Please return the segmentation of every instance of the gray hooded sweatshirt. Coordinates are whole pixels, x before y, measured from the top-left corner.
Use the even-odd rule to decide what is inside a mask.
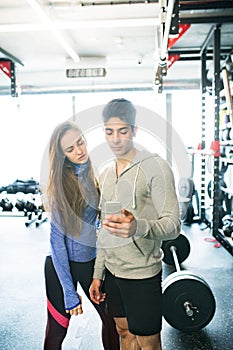
[[[98,235],[98,249],[93,278],[103,279],[105,267],[114,275],[118,277],[132,279],[141,279],[153,277],[159,273],[162,267],[162,263],[163,253],[161,249],[162,240],[174,239],[179,235],[181,227],[179,208],[175,187],[174,176],[167,162],[161,158],[158,154],[152,154],[146,151],[137,151],[135,158],[121,174],[116,177],[116,162],[104,170],[100,177],[100,186],[101,192],[100,205],[103,216],[104,201],[121,201],[122,207],[131,212],[134,216],[137,222],[137,229],[135,235],[129,238],[122,238],[112,234],[105,229],[101,229]]]

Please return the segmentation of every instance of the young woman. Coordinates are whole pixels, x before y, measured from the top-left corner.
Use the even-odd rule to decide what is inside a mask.
[[[82,297],[77,294],[77,284],[79,283],[87,296],[89,297],[89,288],[91,283],[96,252],[96,228],[97,208],[99,197],[98,187],[87,151],[85,138],[75,123],[68,121],[57,126],[51,136],[49,148],[50,171],[46,196],[47,200],[45,206],[51,215],[50,232],[50,252],[45,261],[45,278],[48,316],[44,344],[44,350],[60,350],[68,328],[71,315],[82,315]],[[102,320],[102,341],[105,350],[119,350],[119,341],[114,321],[105,314],[103,306],[94,305]]]

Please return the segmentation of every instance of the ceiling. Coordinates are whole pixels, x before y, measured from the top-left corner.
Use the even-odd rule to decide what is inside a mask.
[[[200,52],[213,28],[220,24],[221,36],[221,57],[223,62],[231,55],[233,44],[233,1],[201,0],[185,0],[181,1],[169,0],[167,5],[167,0],[127,0],[0,0],[0,63],[3,71],[0,71],[0,94],[12,94],[12,85],[17,93],[27,94],[35,93],[92,91],[122,89],[149,89],[156,88],[156,73],[162,62],[168,68],[171,55],[179,54],[179,58],[165,73],[162,78],[163,89],[200,87],[201,69]],[[167,29],[167,24],[162,25],[169,17],[169,5],[174,14],[173,21],[179,21],[179,25],[187,24],[189,28],[167,51],[167,40],[163,39],[163,28]],[[89,74],[89,68],[104,68],[106,73],[105,77],[67,77],[66,73],[67,69],[86,68],[85,73]],[[213,62],[213,42],[211,39],[207,46],[210,51],[209,61],[210,67]],[[12,61],[10,76],[4,63]],[[166,58],[160,56],[166,43]],[[176,37],[169,34],[170,43]],[[96,75],[104,70],[95,70]],[[77,74],[73,69],[70,75]],[[169,26],[171,34],[171,28],[176,26]]]

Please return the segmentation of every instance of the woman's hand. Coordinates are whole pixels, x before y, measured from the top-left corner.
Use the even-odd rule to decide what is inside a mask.
[[[83,313],[82,304],[82,298],[79,294],[78,297],[79,295],[80,304],[74,308],[70,310],[66,310],[66,313],[69,313],[71,316],[74,315],[76,316]]]

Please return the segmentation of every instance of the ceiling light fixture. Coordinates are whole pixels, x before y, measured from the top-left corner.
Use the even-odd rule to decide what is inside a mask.
[[[100,68],[96,67],[98,68],[81,68],[67,69],[66,72],[66,77],[69,78],[90,78],[105,77],[106,75],[106,69],[104,68]]]
[[[76,63],[69,59],[66,60],[66,77],[68,78],[72,78],[99,77],[105,77],[106,75],[106,57],[102,56],[80,56],[80,62],[75,64]]]
[[[46,23],[49,28],[53,33],[56,38],[56,39],[65,50],[70,57],[75,61],[73,62],[79,62],[79,56],[75,51],[69,44],[57,28],[51,19],[43,9],[38,3],[36,0],[27,0],[28,4],[34,9],[37,14],[42,20],[45,24]]]

